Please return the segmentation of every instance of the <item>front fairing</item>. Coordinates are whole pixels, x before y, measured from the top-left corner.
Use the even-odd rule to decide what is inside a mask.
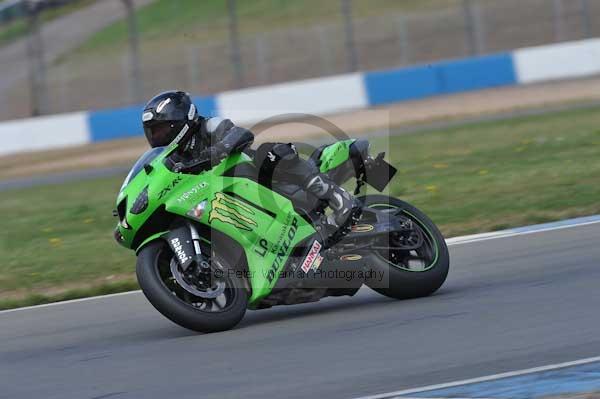
[[[169,212],[185,216],[192,208],[183,210],[180,206],[184,201],[178,199],[191,190],[195,195],[206,188],[211,175],[222,172],[239,162],[248,162],[247,156],[241,154],[229,157],[211,170],[196,175],[172,172],[165,164],[165,160],[177,147],[162,147],[162,151],[156,151],[154,158],[149,156],[152,150],[143,155],[134,166],[125,181],[117,199],[117,208],[119,216],[119,221],[115,235],[119,244],[127,248],[136,250],[143,240],[143,234],[149,230],[149,222],[155,226],[161,224],[159,219],[161,215]],[[147,196],[147,207],[141,212],[132,212],[137,199],[142,195]]]
[[[149,239],[160,237],[159,233],[169,231],[169,222],[162,225],[155,215],[162,215],[167,218],[183,217],[209,227],[208,232],[216,230],[226,235],[238,243],[245,253],[249,271],[249,278],[252,288],[251,304],[269,294],[279,277],[292,250],[304,240],[316,233],[312,225],[299,215],[289,199],[272,191],[249,178],[228,176],[225,172],[237,165],[252,162],[246,154],[234,154],[209,170],[196,174],[173,173],[163,163],[170,152],[166,151],[150,163],[151,168],[145,168],[128,183],[119,195],[117,204],[126,203],[125,224],[119,223],[116,232],[122,236],[121,245],[137,251]],[[146,189],[148,194],[148,205],[144,212],[136,215],[130,212],[135,201]],[[202,212],[193,212],[201,205]],[[210,235],[204,239],[211,241]]]
[[[119,192],[116,203],[119,220],[115,232],[115,238],[119,244],[129,249],[134,249],[133,244],[137,233],[150,216],[155,212],[160,203],[154,200],[154,196],[149,194],[166,183],[164,182],[169,179],[173,179],[173,174],[164,165],[164,160],[176,147],[171,148],[167,147],[159,147],[148,151],[136,162],[127,176]],[[131,212],[135,201],[147,189],[148,195],[148,207],[142,212],[135,214]]]

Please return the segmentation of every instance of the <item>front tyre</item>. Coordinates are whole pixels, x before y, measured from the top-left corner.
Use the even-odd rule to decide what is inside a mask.
[[[178,284],[177,280],[173,275],[172,263],[174,255],[166,243],[161,240],[157,240],[143,248],[138,255],[136,270],[138,282],[145,296],[158,311],[173,322],[185,328],[195,331],[205,333],[222,331],[230,329],[237,325],[243,317],[246,311],[248,302],[248,292],[243,281],[237,273],[232,272],[233,268],[225,259],[217,258],[213,253],[213,262],[218,262],[223,272],[225,287],[221,295],[213,299],[206,299],[195,296]]]
[[[364,203],[363,207],[391,213],[410,220],[419,232],[422,238],[422,244],[418,249],[410,250],[394,249],[395,239],[391,236],[381,241],[380,246],[391,248],[383,251],[374,250],[372,256],[374,266],[385,273],[384,283],[365,281],[374,290],[386,296],[398,299],[404,299],[422,297],[430,295],[439,289],[445,281],[449,270],[449,252],[444,238],[438,228],[425,214],[415,207],[401,200],[381,195],[369,195],[359,199]]]

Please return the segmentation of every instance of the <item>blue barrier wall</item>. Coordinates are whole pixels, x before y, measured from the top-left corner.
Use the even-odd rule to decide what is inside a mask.
[[[362,74],[367,98],[363,103],[374,106],[447,94],[517,84],[516,75],[511,54],[507,53],[452,61],[448,61],[415,67],[373,72]],[[143,106],[134,106],[126,108],[89,112],[90,141],[95,142],[138,136],[143,134],[140,118]],[[201,114],[211,116],[220,115],[217,97],[195,97],[194,100]],[[323,108],[328,106],[324,103]]]
[[[134,106],[126,108],[97,111],[93,111],[89,113],[88,119],[91,142],[105,141],[119,138],[123,138],[135,136],[143,134],[142,124],[140,116],[144,106]]]
[[[507,53],[467,59],[439,63],[436,67],[439,81],[439,94],[449,94],[503,86],[513,85],[517,83],[516,73],[511,55]]]
[[[517,83],[514,65],[511,54],[507,53],[431,64],[411,68],[365,73],[364,80],[369,103],[373,106],[446,94],[456,93],[495,87],[513,85]]]
[[[256,122],[246,115],[268,115],[282,108],[277,96],[288,93],[291,98],[285,112],[291,112],[309,100],[312,113],[328,113],[370,106],[375,106],[469,91],[573,77],[589,76],[600,73],[600,61],[593,55],[600,52],[600,38],[521,49],[506,53],[439,62],[426,65],[316,79],[303,82],[292,82],[194,98],[201,114],[209,116],[235,117],[240,124]],[[93,111],[16,121],[10,121],[0,124],[0,136],[5,135],[12,140],[11,144],[0,149],[0,153],[15,153],[31,150],[31,141],[39,142],[40,149],[65,146],[65,142],[74,145],[142,135],[141,116],[142,105],[110,110]],[[57,137],[57,140],[42,140],[34,133],[41,130],[61,133],[47,137]],[[315,96],[313,92],[328,94]],[[331,82],[335,82],[340,87],[333,87]],[[15,130],[23,132],[15,136]],[[32,122],[37,128],[31,130]]]
[[[125,108],[90,112],[88,116],[89,133],[91,142],[97,142],[143,135],[143,131],[141,117],[143,109],[143,105],[139,105]],[[193,97],[194,102],[198,108],[198,112],[202,115],[211,116],[216,115],[217,111],[216,101],[214,97]]]
[[[373,106],[392,103],[406,100],[417,99],[436,95],[439,91],[439,87],[436,68],[432,66],[421,67],[366,73],[364,77],[364,82],[368,99],[368,104]]]

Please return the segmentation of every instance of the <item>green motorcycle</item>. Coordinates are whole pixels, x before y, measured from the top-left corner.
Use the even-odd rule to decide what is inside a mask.
[[[449,254],[444,238],[431,220],[416,208],[400,200],[381,195],[369,195],[358,197],[362,204],[361,219],[347,232],[341,233],[330,221],[325,204],[295,185],[273,181],[265,182],[251,156],[245,153],[233,154],[216,164],[210,160],[199,160],[192,171],[181,170],[172,159],[177,145],[152,149],[142,156],[132,168],[119,193],[115,214],[119,219],[114,237],[121,246],[137,251],[137,277],[143,293],[156,309],[172,321],[186,328],[201,332],[212,332],[230,329],[242,319],[247,309],[261,309],[277,305],[313,302],[328,296],[354,295],[364,283],[385,296],[400,299],[431,295],[445,282],[449,267]],[[366,140],[345,140],[315,150],[311,156],[322,172],[340,184],[356,178],[356,195],[366,183],[382,192],[397,171],[384,160],[384,152],[373,158],[368,153],[369,145]]]

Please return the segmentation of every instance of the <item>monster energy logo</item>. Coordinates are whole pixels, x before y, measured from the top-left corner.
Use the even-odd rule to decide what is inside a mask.
[[[212,209],[209,215],[209,223],[212,223],[214,219],[220,221],[223,223],[229,224],[241,230],[252,231],[252,226],[256,227],[257,223],[251,218],[255,211],[239,200],[221,193],[217,193],[215,198],[211,203]]]

